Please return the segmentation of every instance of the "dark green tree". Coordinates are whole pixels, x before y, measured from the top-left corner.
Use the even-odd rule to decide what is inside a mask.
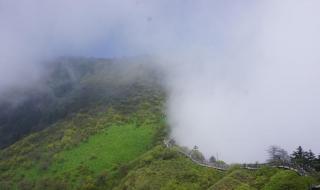
[[[310,150],[307,152],[306,151],[306,155],[307,163],[305,163],[309,166],[313,167],[314,162],[316,161],[316,157],[314,153]]]
[[[293,152],[291,156],[291,161],[301,167],[305,169],[306,170],[312,170],[317,168],[318,162],[316,156],[311,150],[307,151],[304,151],[300,145],[296,150],[296,151]]]
[[[291,155],[291,161],[296,164],[302,167],[304,167],[306,162],[306,153],[300,145]]]
[[[314,169],[319,172],[320,172],[320,155],[317,156],[319,157],[315,160],[314,165]]]
[[[209,159],[210,164],[211,163],[215,163],[217,161],[215,157],[213,156],[212,155]]]

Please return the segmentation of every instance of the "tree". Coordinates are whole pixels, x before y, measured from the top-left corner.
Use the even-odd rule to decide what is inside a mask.
[[[296,150],[296,151],[293,152],[291,156],[291,161],[295,163],[296,164],[297,164],[302,167],[304,167],[304,166],[306,162],[306,153],[302,148],[300,145]]]
[[[172,146],[176,145],[176,141],[174,139],[170,139],[168,142],[169,145]]]
[[[294,163],[307,170],[310,170],[310,168],[315,168],[317,164],[317,159],[314,153],[310,150],[308,151],[304,151],[300,145],[296,150],[296,151],[293,152],[291,156],[291,161]]]
[[[193,146],[195,147],[191,150],[190,154],[191,158],[200,162],[206,161],[205,160],[205,158],[202,153],[197,149],[200,149],[196,146]]]
[[[277,146],[270,146],[270,148],[268,150],[269,157],[268,162],[275,165],[279,165],[288,164],[290,162],[290,158],[287,152],[283,149]]]
[[[217,161],[215,157],[213,156],[212,155],[209,159],[210,164],[211,163],[215,163]]]
[[[308,164],[310,164],[311,165],[314,160],[315,162],[316,158],[316,157],[314,153],[310,150],[307,152],[306,153],[306,158],[308,162]]]
[[[318,157],[315,161],[313,165],[315,170],[319,172],[320,172],[320,155],[318,155]]]
[[[191,158],[200,162],[204,162],[205,160],[205,158],[201,152],[197,150],[193,150],[191,153]]]
[[[297,164],[301,167],[305,168],[306,169],[311,168],[309,167],[313,168],[316,161],[316,157],[314,153],[310,150],[308,152],[303,150],[301,146],[299,146],[296,151],[293,152],[291,156],[291,160],[296,164]]]

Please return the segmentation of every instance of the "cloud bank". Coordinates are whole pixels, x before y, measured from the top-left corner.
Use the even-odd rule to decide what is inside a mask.
[[[318,53],[320,46],[320,39],[317,34],[320,29],[317,10],[319,3],[315,1],[302,2],[294,1],[266,1],[250,9],[244,7],[234,16],[224,32],[222,45],[217,49],[201,49],[190,53],[196,52],[194,59],[183,60],[178,70],[178,74],[169,81],[170,85],[169,116],[173,129],[172,135],[182,144],[189,146],[198,145],[207,156],[213,155],[230,162],[249,161],[263,161],[266,157],[265,151],[269,145],[279,145],[290,151],[299,145],[310,148],[318,152],[320,151],[318,142],[320,131],[320,123],[318,114],[320,113],[320,67],[319,63],[320,57]],[[228,13],[235,9],[233,4],[229,6]]]
[[[319,2],[315,0],[305,1],[285,0],[281,1],[271,0],[260,1],[246,0],[239,2],[228,0],[173,0],[155,1],[137,0],[103,1],[67,0],[46,1],[32,0],[0,1],[0,95],[10,88],[35,86],[45,72],[44,62],[58,56],[70,55],[81,56],[126,56],[142,54],[157,54],[159,65],[166,73],[164,80],[168,96],[168,121],[172,131],[172,136],[182,145],[192,146],[197,145],[207,156],[214,155],[229,162],[253,161],[266,159],[265,151],[269,145],[277,144],[290,151],[298,145],[320,152],[318,141],[320,132],[318,115],[320,111],[320,53],[320,41]]]

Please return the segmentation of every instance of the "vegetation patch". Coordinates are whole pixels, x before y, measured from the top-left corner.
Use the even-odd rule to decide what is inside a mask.
[[[155,190],[160,189],[206,189],[212,185],[224,176],[224,172],[200,166],[195,164],[188,158],[182,155],[174,149],[167,149],[162,146],[158,146],[146,154],[142,156],[139,160],[131,164],[132,169],[128,173],[120,183],[115,189],[153,189]]]
[[[87,167],[91,171],[96,172],[102,169],[109,169],[122,163],[128,162],[146,151],[150,146],[155,130],[155,128],[151,126],[137,126],[133,124],[126,124],[124,125],[115,125],[92,136],[85,142],[75,148],[61,152],[56,157],[62,160],[61,162],[57,162],[49,169],[54,172],[61,173],[74,170],[81,165]]]

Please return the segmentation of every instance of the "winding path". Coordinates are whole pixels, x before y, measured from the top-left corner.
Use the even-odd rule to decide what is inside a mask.
[[[166,148],[168,148],[177,147],[177,151],[185,156],[198,165],[205,167],[212,168],[223,171],[227,171],[230,168],[229,165],[225,164],[205,162],[201,162],[192,158],[191,154],[182,150],[179,146],[174,145],[170,143],[170,140],[168,140],[164,139],[163,141]],[[300,168],[295,168],[291,166],[287,165],[282,165],[272,166],[271,164],[271,167],[289,170],[293,171],[297,173],[301,176],[303,176],[307,175],[306,171]],[[248,165],[244,164],[241,168],[251,170],[256,170],[262,167],[270,164],[253,164]]]

